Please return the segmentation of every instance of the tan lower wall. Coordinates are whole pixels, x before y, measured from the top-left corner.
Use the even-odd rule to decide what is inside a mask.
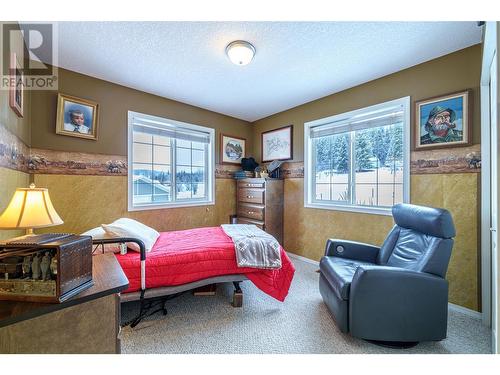
[[[471,173],[467,174],[411,175],[411,203],[447,208],[452,213],[457,231],[457,235],[447,276],[450,288],[450,302],[478,311],[479,307],[478,262],[478,206],[477,208],[479,174]],[[324,253],[325,243],[328,238],[336,238],[360,241],[381,245],[386,235],[393,225],[392,217],[388,216],[363,214],[329,210],[304,208],[304,179],[300,178],[285,179],[285,197],[284,244],[287,251],[318,261]]]
[[[195,207],[128,212],[126,199],[127,193],[127,176],[112,176],[50,175],[36,174],[34,179],[37,187],[48,187],[55,208],[66,223],[58,227],[48,228],[38,232],[65,232],[80,233],[103,223],[108,223],[120,217],[131,217],[162,231],[179,230],[197,227],[214,226],[228,222],[229,216],[235,212],[235,181],[230,179],[216,179],[216,205]],[[447,208],[452,214],[458,231],[447,276],[450,286],[450,302],[478,311],[479,307],[478,235],[477,231],[478,211],[479,173],[411,175],[411,203]],[[391,216],[372,215],[319,209],[304,208],[304,180],[300,178],[285,179],[285,196],[284,243],[286,250],[318,261],[323,254],[327,238],[340,238],[366,242],[380,245],[393,224]],[[11,183],[13,190],[16,183]]]
[[[127,176],[93,176],[71,175],[49,175],[35,174],[35,182],[38,187],[45,187],[49,189],[50,196],[56,210],[65,222],[63,225],[38,231],[39,232],[61,232],[80,233],[105,223],[109,223],[120,217],[129,217],[140,221],[160,231],[166,231],[188,229],[198,227],[214,226],[229,222],[229,215],[235,213],[235,181],[230,179],[216,179],[216,204],[209,206],[163,209],[131,212],[127,212]]]
[[[21,187],[28,187],[29,183],[29,174],[22,172],[6,168],[0,167],[0,214],[4,211],[11,199],[16,188]],[[21,230],[0,230],[0,240],[2,240],[22,235],[25,233]]]

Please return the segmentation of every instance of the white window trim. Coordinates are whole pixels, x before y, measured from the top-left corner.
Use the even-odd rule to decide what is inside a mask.
[[[127,178],[128,194],[128,211],[138,211],[173,208],[202,206],[215,205],[215,129],[194,124],[163,118],[159,116],[155,116],[132,111],[128,111],[128,130],[127,134],[128,154],[127,158],[128,162],[128,174]],[[188,201],[183,200],[167,203],[136,205],[133,204],[133,128],[132,117],[135,115],[154,120],[160,119],[164,121],[168,121],[170,124],[177,125],[182,127],[205,132],[209,134],[210,140],[208,152],[207,169],[207,175],[208,179],[207,184],[208,190],[207,199],[192,199]],[[174,173],[173,166],[172,173]]]
[[[411,147],[410,140],[410,125],[411,121],[410,104],[410,96],[405,97],[363,108],[340,114],[304,123],[304,207],[331,210],[383,215],[392,216],[391,208],[362,206],[345,204],[327,203],[318,203],[313,201],[313,197],[314,187],[312,186],[313,180],[310,172],[314,170],[312,164],[313,160],[311,147],[310,128],[316,126],[334,122],[365,113],[377,110],[392,105],[400,105],[404,108],[403,133],[404,146],[403,161],[404,168],[403,173],[403,202],[410,203],[410,151]]]

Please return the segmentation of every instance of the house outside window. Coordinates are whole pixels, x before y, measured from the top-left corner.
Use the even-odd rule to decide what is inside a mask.
[[[409,202],[410,97],[400,99],[305,123],[305,157],[304,166],[305,188],[305,206],[308,207],[390,215],[392,205],[403,202]]]
[[[162,208],[203,205],[214,204],[214,158],[215,154],[214,129],[201,126],[135,112],[128,111],[128,211]]]

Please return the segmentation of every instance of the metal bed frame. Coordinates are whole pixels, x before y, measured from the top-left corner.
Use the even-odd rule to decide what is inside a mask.
[[[95,246],[93,253],[101,246],[104,253],[104,245],[109,244],[118,244],[132,242],[138,244],[140,251],[141,283],[141,287],[140,291],[122,294],[120,294],[120,303],[140,300],[140,310],[137,316],[131,320],[122,324],[122,326],[130,325],[133,329],[141,320],[158,312],[162,312],[165,316],[167,313],[166,303],[170,300],[188,291],[211,284],[232,282],[234,287],[232,307],[242,307],[242,291],[239,283],[248,279],[244,274],[237,274],[218,276],[200,280],[182,285],[161,287],[146,289],[146,253],[144,244],[140,239],[125,237],[120,238],[96,239],[92,241]]]

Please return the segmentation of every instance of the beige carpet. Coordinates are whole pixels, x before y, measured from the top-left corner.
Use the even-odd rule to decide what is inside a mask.
[[[145,320],[133,329],[126,327],[122,330],[122,353],[129,353],[287,353],[491,353],[490,332],[480,321],[462,313],[451,310],[449,315],[448,338],[440,342],[421,343],[412,349],[399,350],[383,348],[341,333],[337,328],[321,298],[318,289],[318,275],[316,266],[296,259],[292,259],[297,270],[288,296],[283,304],[261,292],[249,281],[242,283],[244,295],[244,308],[233,308],[230,304],[233,289],[231,284],[218,285],[217,296],[194,297],[190,292],[168,302],[168,315],[164,316],[159,313]],[[138,312],[139,303],[133,302],[122,305],[122,321],[128,321]]]

